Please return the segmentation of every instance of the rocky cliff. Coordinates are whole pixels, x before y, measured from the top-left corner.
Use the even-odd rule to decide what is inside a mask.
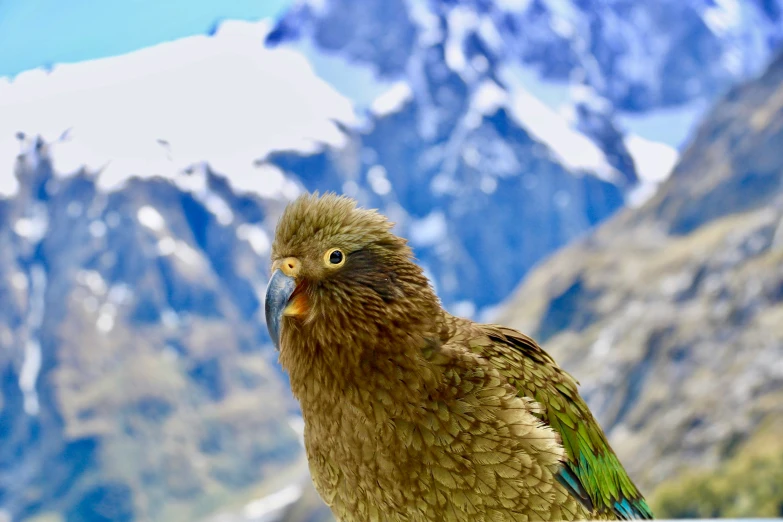
[[[122,520],[184,520],[240,497],[286,468],[300,456],[300,444],[288,421],[296,411],[270,350],[263,350],[266,334],[258,313],[265,280],[265,262],[258,252],[261,234],[252,225],[263,215],[258,201],[234,199],[232,224],[219,225],[205,202],[221,187],[219,179],[205,170],[183,175],[196,187],[189,191],[162,180],[132,182],[121,192],[109,194],[96,190],[93,177],[86,172],[67,179],[53,176],[45,144],[31,139],[15,165],[21,192],[0,207],[2,254],[0,289],[2,295],[0,409],[0,505],[15,521],[37,512],[61,512],[67,521]]]
[[[655,197],[642,207],[623,211],[592,234],[552,256],[528,276],[497,320],[534,334],[583,384],[581,389],[631,473],[661,510],[659,516],[780,516],[783,503],[780,477],[773,464],[783,456],[781,438],[773,436],[783,420],[783,165],[779,152],[783,142],[783,59],[777,59],[761,78],[731,91],[709,114],[672,174]],[[724,484],[742,477],[732,491]]]

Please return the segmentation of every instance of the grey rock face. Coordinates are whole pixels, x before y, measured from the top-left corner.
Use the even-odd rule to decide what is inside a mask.
[[[0,289],[4,305],[0,315],[2,427],[0,494],[3,508],[16,520],[38,513],[59,512],[69,521],[157,519],[168,520],[190,519],[230,499],[287,467],[299,457],[301,448],[287,421],[296,409],[270,351],[264,348],[266,333],[258,315],[266,274],[266,259],[252,248],[241,232],[262,222],[266,214],[259,199],[232,199],[232,221],[221,223],[206,207],[205,196],[219,199],[220,179],[206,169],[191,175],[203,177],[204,189],[190,193],[165,180],[132,181],[121,191],[109,194],[96,190],[92,176],[85,173],[67,179],[53,176],[45,143],[32,142],[16,164],[21,190],[15,199],[2,202]]]
[[[763,76],[732,91],[714,107],[673,173],[657,195],[641,208],[623,211],[587,237],[555,255],[531,272],[497,319],[542,338],[557,360],[583,383],[582,391],[633,477],[652,495],[656,486],[697,469],[713,470],[764,430],[783,421],[783,319],[783,232],[783,185],[780,179],[781,76],[783,61],[777,59]],[[745,516],[758,515],[752,503],[736,509]]]

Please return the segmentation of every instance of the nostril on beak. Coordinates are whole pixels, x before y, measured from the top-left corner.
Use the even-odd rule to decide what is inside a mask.
[[[282,260],[280,267],[281,271],[290,277],[296,277],[301,267],[301,262],[297,258],[293,257],[289,257]]]

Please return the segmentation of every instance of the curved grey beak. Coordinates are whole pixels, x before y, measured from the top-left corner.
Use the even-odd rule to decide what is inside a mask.
[[[286,275],[278,268],[273,274],[268,284],[265,299],[265,314],[267,326],[270,336],[277,350],[280,351],[280,330],[285,308],[296,287],[295,279]]]

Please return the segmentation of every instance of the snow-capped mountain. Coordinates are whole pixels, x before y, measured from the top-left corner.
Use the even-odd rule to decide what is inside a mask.
[[[226,22],[213,35],[188,38],[117,57],[26,73],[0,81],[0,290],[5,307],[0,316],[0,441],[0,508],[14,520],[55,511],[69,522],[96,520],[108,504],[112,520],[194,520],[216,506],[232,503],[297,459],[300,450],[287,416],[297,414],[275,366],[260,311],[274,224],[285,203],[304,190],[336,190],[384,211],[410,241],[449,310],[479,318],[507,297],[530,267],[627,204],[643,202],[667,176],[702,109],[723,89],[757,72],[778,44],[781,24],[777,2],[658,1],[654,3],[521,0],[485,1],[322,0],[298,3],[277,24]]]
[[[354,194],[365,204],[381,207],[396,219],[402,233],[409,236],[448,307],[468,316],[503,299],[521,275],[545,255],[579,235],[626,203],[637,206],[647,199],[672,168],[693,124],[712,99],[736,82],[760,72],[783,35],[778,3],[699,2],[567,1],[528,0],[447,2],[422,0],[332,1],[300,1],[276,26],[266,39],[268,45],[301,52],[330,84],[353,101],[363,125],[351,130],[352,147],[304,156],[297,153],[274,153],[267,159],[311,187]]]
[[[10,136],[20,130],[47,138],[56,171],[101,170],[97,186],[114,191],[131,176],[179,178],[186,168],[204,162],[227,178],[231,190],[287,200],[303,189],[333,190],[355,196],[364,204],[380,207],[398,223],[399,232],[409,237],[448,308],[473,317],[503,300],[526,271],[542,257],[579,235],[625,204],[640,205],[666,176],[699,113],[719,91],[758,71],[780,40],[782,22],[776,2],[607,2],[526,0],[449,2],[421,0],[301,1],[274,25],[231,22],[221,26],[213,37],[193,37],[120,57],[23,74],[0,85],[10,117],[3,118],[0,156],[10,163],[17,147]],[[2,185],[12,192],[16,180],[9,177]],[[493,269],[486,266],[486,255],[493,258]]]
[[[738,81],[760,73],[783,37],[780,0],[657,0],[649,3],[630,0],[466,0],[462,1],[416,0],[369,1],[358,4],[345,0],[302,0],[280,21],[268,39],[270,43],[292,43],[305,53],[321,75],[352,99],[362,101],[382,79],[388,82],[411,74],[411,62],[422,48],[443,45],[446,65],[468,82],[496,73],[520,84],[549,105],[571,112],[571,106],[583,104],[637,117],[621,118],[633,131],[653,134],[645,137],[679,147],[704,101],[709,101]],[[638,116],[673,108],[688,124],[685,129],[665,128],[664,122],[638,122]],[[677,116],[661,113],[655,115],[666,120]],[[666,131],[666,135],[654,132],[650,125]],[[509,74],[508,68],[522,66]]]
[[[202,167],[183,175],[190,185],[177,185],[163,179],[131,179],[118,191],[103,190],[90,173],[80,172],[68,177],[54,175],[49,147],[37,139],[26,139],[15,167],[19,190],[13,199],[0,200],[0,297],[3,303],[0,326],[0,518],[17,521],[40,515],[67,521],[193,520],[226,502],[245,499],[262,483],[290,469],[300,456],[295,405],[274,362],[273,350],[263,348],[267,338],[259,306],[265,285],[268,236],[257,224],[266,216],[258,197],[240,197],[226,191],[226,182]]]

